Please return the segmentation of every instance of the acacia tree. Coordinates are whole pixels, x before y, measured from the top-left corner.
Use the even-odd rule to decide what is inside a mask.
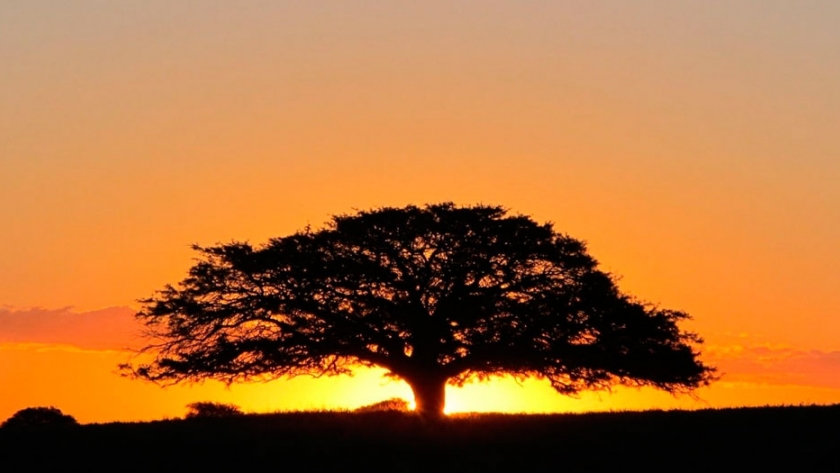
[[[144,350],[156,353],[152,363],[123,366],[134,376],[148,380],[174,382],[210,378],[228,381],[347,374],[356,366],[378,366],[408,383],[413,391],[418,412],[434,417],[443,414],[446,385],[504,375],[546,378],[561,395],[620,385],[657,387],[673,393],[687,392],[714,380],[714,369],[700,362],[695,347],[703,341],[695,334],[679,330],[677,323],[689,315],[641,302],[619,291],[612,276],[600,270],[582,242],[554,231],[552,224],[541,224],[497,206],[461,207],[448,203],[419,207],[385,208],[334,217],[322,230],[308,228],[257,247],[241,242],[194,248],[201,256],[178,287],[169,285],[146,300],[137,316],[146,325],[153,340]]]

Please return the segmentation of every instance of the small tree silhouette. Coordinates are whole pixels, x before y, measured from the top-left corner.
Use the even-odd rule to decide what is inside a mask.
[[[374,412],[407,412],[409,409],[409,402],[401,398],[395,397],[392,398],[357,408],[355,412],[363,413]]]
[[[220,418],[244,415],[239,407],[233,404],[228,404],[213,402],[196,402],[187,405],[188,411],[186,415],[186,419],[199,418]]]
[[[76,419],[69,415],[62,413],[58,408],[52,407],[30,407],[18,411],[0,425],[0,428],[19,429],[41,428],[75,426],[79,424]]]

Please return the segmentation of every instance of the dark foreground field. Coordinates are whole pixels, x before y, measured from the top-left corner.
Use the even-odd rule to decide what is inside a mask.
[[[577,415],[483,415],[449,418],[431,424],[406,413],[298,413],[245,416],[225,419],[171,420],[146,423],[121,423],[86,425],[67,429],[18,432],[0,428],[0,471],[181,471],[446,471],[595,471],[626,469],[634,471],[700,471],[794,467],[798,471],[840,471],[840,406],[815,406],[693,411],[605,413]]]

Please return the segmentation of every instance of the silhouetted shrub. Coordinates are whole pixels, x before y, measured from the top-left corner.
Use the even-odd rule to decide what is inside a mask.
[[[244,415],[239,407],[233,404],[228,404],[213,402],[196,402],[187,405],[188,411],[186,415],[186,419],[197,418],[220,418]]]
[[[40,428],[59,427],[74,426],[78,425],[76,419],[69,415],[62,413],[58,408],[52,407],[30,407],[18,411],[0,425],[0,428]]]
[[[395,397],[375,403],[357,408],[355,412],[384,412],[388,411],[409,412],[409,402],[404,399]]]

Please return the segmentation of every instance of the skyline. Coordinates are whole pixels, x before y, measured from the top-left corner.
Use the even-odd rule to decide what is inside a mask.
[[[137,300],[183,278],[194,256],[188,245],[244,240],[257,244],[357,209],[441,202],[500,204],[584,241],[605,270],[619,275],[622,290],[664,307],[687,311],[694,319],[684,326],[705,338],[704,359],[730,372],[701,395],[710,406],[764,403],[840,402],[840,188],[840,138],[833,130],[840,121],[840,37],[834,31],[840,8],[836,2],[611,2],[450,2],[446,3],[332,2],[317,3],[247,1],[232,5],[195,2],[10,2],[0,5],[0,180],[0,321],[0,418],[52,398],[63,411],[90,422],[180,415],[185,404],[211,396],[255,410],[300,406],[359,405],[406,393],[399,385],[380,387],[376,376],[321,389],[307,383],[166,391],[112,374],[122,341]],[[576,402],[531,385],[500,384],[508,405],[563,410],[707,405],[648,393],[590,396]],[[71,372],[98,387],[92,403]],[[124,396],[119,406],[104,406],[110,392]],[[85,325],[74,321],[89,316],[98,322]]]

